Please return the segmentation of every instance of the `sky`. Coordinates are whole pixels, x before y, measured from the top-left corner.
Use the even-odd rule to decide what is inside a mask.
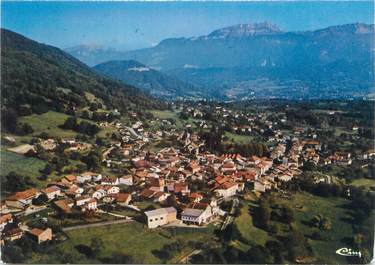
[[[1,26],[26,36],[37,41],[62,48],[66,48],[78,45],[101,45],[123,50],[128,50],[154,46],[163,39],[175,37],[190,37],[210,34],[213,30],[227,26],[243,23],[251,23],[267,21],[278,25],[282,30],[293,31],[312,30],[334,25],[360,22],[373,24],[373,1],[348,1],[336,2],[324,1],[320,2],[314,1],[304,1],[224,2],[123,2],[88,1],[72,2],[62,1],[58,2],[48,1],[39,2],[29,1],[22,2],[10,1],[1,1],[2,12]]]

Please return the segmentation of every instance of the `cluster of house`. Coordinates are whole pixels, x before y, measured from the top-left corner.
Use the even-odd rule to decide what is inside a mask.
[[[15,222],[13,215],[11,213],[7,213],[0,216],[0,231],[1,235],[0,244],[1,246],[5,244],[5,242],[10,241],[14,241],[22,238],[25,234],[35,241],[36,243],[40,244],[44,242],[49,241],[53,239],[53,234],[51,228],[47,228],[43,229],[39,228],[34,228],[25,230],[20,228]]]
[[[322,155],[322,144],[313,136],[306,140],[298,140],[304,135],[303,130],[298,130],[294,133],[300,137],[289,138],[291,145],[287,146],[287,139],[278,129],[272,137],[273,144],[268,157],[260,157],[256,156],[244,157],[238,154],[229,154],[217,155],[207,152],[204,147],[204,143],[197,135],[185,131],[177,135],[176,147],[164,148],[157,152],[144,151],[144,146],[152,139],[159,139],[174,132],[165,131],[153,133],[143,130],[143,122],[138,122],[129,127],[116,123],[120,136],[102,155],[102,160],[108,168],[118,164],[127,163],[131,166],[129,173],[122,176],[107,176],[94,172],[88,172],[66,175],[58,181],[48,183],[44,189],[39,190],[32,188],[11,195],[1,202],[0,231],[5,231],[3,239],[16,239],[20,232],[20,228],[14,225],[14,211],[18,215],[32,210],[34,200],[40,196],[59,214],[69,215],[76,212],[85,214],[97,211],[100,204],[110,204],[137,208],[137,203],[145,201],[156,204],[159,208],[144,212],[149,229],[176,222],[198,225],[206,224],[224,214],[219,206],[222,201],[241,193],[246,187],[260,194],[272,189],[277,189],[280,183],[289,181],[302,173],[300,167],[306,162],[330,164],[349,165],[353,162],[351,154],[346,152],[335,152],[334,154]],[[36,228],[27,230],[27,233],[37,238],[39,243],[53,238],[50,229],[43,230]],[[263,130],[256,126],[255,119],[265,119],[261,114],[255,117],[245,116],[252,126],[239,126],[234,129],[243,132],[250,132],[254,130]],[[90,145],[77,142],[73,139],[64,139],[63,143],[69,146],[70,150],[82,150],[90,147]],[[240,115],[218,106],[214,111],[226,118]],[[54,150],[58,143],[53,140],[45,140],[39,144],[46,150]],[[196,109],[190,109],[191,114],[197,118],[202,117],[204,113]],[[364,160],[375,156],[375,151],[370,151],[363,155]],[[265,120],[266,127],[271,128],[274,123]],[[9,231],[13,231],[13,236],[9,237]]]

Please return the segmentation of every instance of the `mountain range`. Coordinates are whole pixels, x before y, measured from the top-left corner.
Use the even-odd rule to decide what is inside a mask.
[[[182,81],[175,77],[158,71],[133,60],[127,61],[111,61],[96,65],[93,69],[102,74],[114,79],[123,81],[125,83],[136,87],[148,92],[152,95],[170,99],[179,96],[187,98],[197,98],[200,93],[197,88],[190,84]]]
[[[289,32],[281,30],[278,26],[266,22],[264,23],[234,25],[217,30],[203,36],[184,38],[172,38],[164,40],[154,47],[120,53],[115,60],[135,60],[148,67],[175,77],[196,87],[202,92],[216,98],[227,99],[242,99],[251,97],[314,98],[362,97],[368,95],[373,90],[373,42],[374,26],[360,23],[335,26],[312,31]],[[182,94],[190,91],[183,88]],[[116,77],[125,81],[129,78],[122,78]]]

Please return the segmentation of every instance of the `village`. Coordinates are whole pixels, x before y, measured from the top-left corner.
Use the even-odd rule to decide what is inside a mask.
[[[105,225],[118,222],[142,222],[146,229],[168,226],[201,228],[211,223],[223,230],[232,221],[231,212],[235,211],[238,199],[249,193],[259,196],[264,193],[281,191],[281,185],[301,176],[303,165],[324,165],[335,164],[341,167],[351,166],[353,160],[365,164],[375,156],[375,150],[355,155],[345,151],[326,152],[315,131],[297,127],[287,133],[278,128],[278,122],[268,120],[264,114],[249,115],[219,107],[214,108],[214,114],[224,121],[231,121],[234,133],[250,134],[263,133],[267,130],[272,132],[266,139],[268,143],[268,154],[261,156],[254,155],[246,156],[230,152],[216,155],[207,150],[207,144],[192,127],[207,129],[210,124],[203,117],[202,106],[185,108],[186,115],[201,119],[180,129],[154,130],[148,126],[144,127],[145,122],[137,121],[129,126],[117,120],[110,124],[115,127],[119,136],[111,140],[111,144],[104,149],[101,155],[101,164],[108,169],[115,168],[123,164],[128,165],[128,173],[122,175],[91,171],[67,174],[58,179],[51,181],[42,189],[32,188],[17,192],[2,199],[1,206],[0,228],[2,233],[1,245],[17,240],[24,236],[34,239],[37,244],[42,244],[46,241],[58,240],[59,236],[55,234],[78,225],[82,226],[96,223]],[[40,139],[38,145],[48,152],[53,152],[62,144],[67,151],[78,151],[92,148],[92,144],[72,138],[53,139]],[[168,137],[174,137],[175,143],[155,151],[149,149],[150,144]],[[28,216],[38,217],[40,212],[47,210],[47,216],[40,217],[46,225],[35,227],[28,221]],[[327,174],[314,179],[315,183],[331,183],[333,178]],[[23,145],[20,149],[37,153],[35,145]],[[149,123],[173,124],[165,119],[158,119]],[[47,226],[51,218],[55,220],[59,228]],[[107,121],[98,125],[104,127],[109,126]],[[287,118],[283,116],[279,123],[285,123]],[[241,120],[242,125],[236,125],[235,120]]]

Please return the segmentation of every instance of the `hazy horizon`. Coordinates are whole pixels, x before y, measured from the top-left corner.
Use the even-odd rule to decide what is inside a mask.
[[[311,1],[275,2],[102,2],[98,2],[2,2],[2,27],[17,32],[37,41],[64,48],[80,45],[97,45],[124,50],[138,49],[152,46],[167,38],[200,36],[205,35],[216,29],[232,25],[244,23],[257,23],[266,21],[278,25],[283,31],[292,31],[313,30],[330,26],[352,23],[373,23],[373,2],[348,1],[342,2]]]

